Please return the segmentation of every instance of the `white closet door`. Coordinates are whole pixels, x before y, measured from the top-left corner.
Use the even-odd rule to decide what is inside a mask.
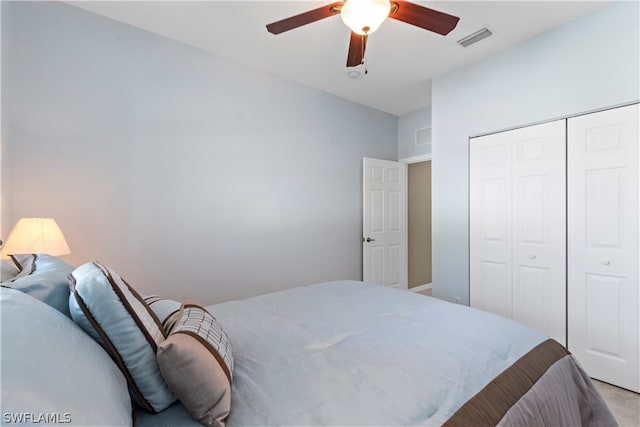
[[[518,129],[509,133],[509,141],[513,149],[513,319],[538,329],[566,346],[566,120],[552,122]]]
[[[511,241],[512,199],[512,160],[511,147],[504,132],[471,139],[470,146],[470,306],[511,318],[512,314],[512,245]]]
[[[638,106],[634,105],[568,119],[568,216],[570,225],[568,238],[568,320],[569,348],[592,377],[638,392],[640,391],[638,347],[639,343],[638,316],[639,303],[638,282]]]
[[[561,120],[472,139],[470,145],[470,298],[472,306],[514,319],[540,330],[563,344],[566,342],[566,263],[565,158],[566,150],[565,121]]]

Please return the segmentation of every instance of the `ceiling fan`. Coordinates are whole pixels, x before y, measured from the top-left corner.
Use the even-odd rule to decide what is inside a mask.
[[[346,0],[336,2],[287,18],[266,25],[267,30],[273,34],[279,34],[340,13],[343,21],[351,30],[351,35],[347,58],[347,67],[354,67],[363,63],[367,39],[370,34],[376,30],[387,17],[407,23],[445,36],[454,29],[459,21],[458,17],[405,1],[397,0]]]

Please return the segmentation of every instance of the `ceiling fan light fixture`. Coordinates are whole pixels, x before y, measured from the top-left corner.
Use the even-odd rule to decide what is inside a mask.
[[[343,21],[354,33],[362,35],[367,35],[372,33],[377,30],[382,23],[389,15],[391,7],[390,0],[347,0],[343,5],[340,13]]]

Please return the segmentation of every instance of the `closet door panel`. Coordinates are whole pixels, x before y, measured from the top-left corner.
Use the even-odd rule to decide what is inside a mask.
[[[564,344],[566,340],[565,303],[566,299],[565,166],[566,145],[565,122],[561,120],[472,139],[470,143],[470,297],[472,306],[514,319],[540,330]]]
[[[532,267],[521,265],[517,265],[517,276],[518,287],[514,294],[517,299],[514,303],[514,319],[530,326],[544,332],[551,329],[551,322],[548,316],[541,316],[541,313],[545,313],[547,310],[545,306],[550,296],[549,283],[550,285],[549,269]]]
[[[633,105],[569,119],[568,206],[569,229],[568,266],[568,314],[569,348],[592,377],[640,392],[638,308],[639,310],[638,277],[638,105]]]
[[[513,150],[513,263],[514,267],[513,284],[513,319],[540,330],[566,346],[566,121],[561,120],[509,131],[509,137]]]
[[[512,162],[511,147],[503,134],[496,134],[474,139],[470,146],[470,260],[470,274],[473,279],[470,294],[471,306],[507,317],[512,317],[511,265],[511,172]]]

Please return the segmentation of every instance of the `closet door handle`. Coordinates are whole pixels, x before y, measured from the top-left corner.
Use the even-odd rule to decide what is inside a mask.
[[[608,266],[612,263],[611,262],[609,259],[603,259],[602,262],[603,265]]]
[[[536,259],[537,256],[534,254],[532,254],[528,257],[531,257],[529,258],[533,260]]]

